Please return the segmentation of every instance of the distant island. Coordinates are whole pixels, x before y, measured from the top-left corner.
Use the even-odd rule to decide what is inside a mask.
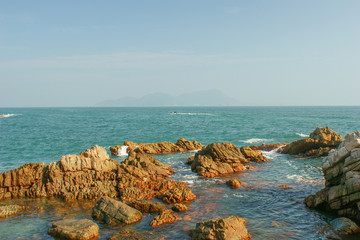
[[[176,96],[164,93],[158,93],[150,94],[140,97],[133,97],[125,96],[118,99],[107,100],[97,103],[96,106],[111,107],[119,107],[152,106],[238,106],[239,102],[218,90],[208,90],[204,91],[201,91],[184,94]]]

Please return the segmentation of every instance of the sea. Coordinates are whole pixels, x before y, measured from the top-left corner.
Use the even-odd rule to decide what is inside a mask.
[[[198,141],[204,145],[216,142],[230,142],[238,147],[253,145],[290,142],[306,137],[317,127],[329,127],[344,136],[360,129],[360,107],[322,107],[191,107],[81,108],[0,108],[0,115],[6,115],[0,119],[0,172],[5,172],[30,162],[47,164],[59,160],[62,155],[77,154],[95,145],[103,147],[109,151],[110,146],[123,144],[125,140],[139,143],[169,141],[174,143],[180,138]],[[173,224],[165,225],[153,229],[149,224],[155,214],[145,214],[142,220],[138,223],[125,226],[109,226],[99,223],[100,231],[100,239],[105,239],[122,230],[135,231],[150,239],[190,239],[188,234],[190,229],[194,229],[197,222],[215,218],[236,215],[246,219],[246,226],[253,239],[327,239],[327,235],[330,231],[329,222],[336,217],[329,213],[306,208],[303,201],[305,197],[316,192],[324,187],[324,178],[320,168],[323,158],[312,158],[280,154],[275,151],[262,152],[270,161],[263,163],[251,163],[254,169],[204,180],[191,171],[190,166],[185,164],[188,157],[193,156],[195,152],[179,153],[153,156],[158,160],[171,166],[175,171],[171,179],[185,182],[198,197],[187,205],[190,210],[177,214],[182,218]],[[15,204],[26,206],[25,210],[20,214],[0,219],[0,239],[54,239],[46,233],[52,221],[69,218],[91,218],[91,209],[95,203],[87,201],[64,202],[56,199],[43,199],[16,199],[0,201],[0,205]],[[230,188],[224,183],[231,178],[240,180],[245,186],[235,189]],[[121,163],[127,156],[111,156]],[[290,185],[288,189],[278,188],[285,184]],[[349,237],[343,239],[358,239]]]

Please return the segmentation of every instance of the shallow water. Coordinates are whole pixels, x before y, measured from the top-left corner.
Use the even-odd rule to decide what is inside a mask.
[[[329,126],[338,133],[345,134],[357,130],[360,111],[360,107],[266,108],[176,108],[175,110],[184,114],[169,114],[175,108],[97,108],[31,109],[0,109],[0,114],[15,114],[0,121],[0,172],[10,170],[28,162],[50,162],[59,160],[61,155],[80,152],[96,144],[107,148],[112,145],[120,144],[125,140],[140,142],[175,141],[181,137],[207,144],[213,142],[231,142],[238,146],[267,143],[290,142],[310,133],[317,126]],[[99,224],[101,231],[101,239],[106,239],[113,234],[123,229],[133,229],[139,231],[155,231],[160,237],[165,236],[169,239],[189,239],[188,230],[195,227],[196,222],[213,218],[237,215],[248,220],[247,227],[254,239],[327,239],[321,233],[334,216],[316,211],[307,209],[303,203],[305,197],[321,189],[324,183],[320,168],[321,158],[304,158],[270,152],[263,153],[271,160],[265,163],[252,163],[254,170],[204,180],[191,171],[189,166],[184,163],[194,152],[154,156],[160,161],[171,166],[175,171],[172,179],[186,182],[198,198],[187,204],[190,210],[178,214],[183,218],[174,224],[162,226],[153,230],[149,223],[155,215],[148,214],[138,223],[123,227],[109,227]],[[53,239],[46,233],[51,221],[64,218],[91,218],[91,210],[94,203],[85,201],[66,203],[60,200],[38,199],[0,201],[0,204],[16,203],[27,206],[23,213],[0,220],[1,239]],[[224,184],[228,178],[236,178],[245,184],[242,188],[231,189]],[[278,188],[283,184],[291,185],[290,189]],[[117,161],[122,161],[125,157],[114,157]]]

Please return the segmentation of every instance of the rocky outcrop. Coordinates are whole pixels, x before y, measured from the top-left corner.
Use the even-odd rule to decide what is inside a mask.
[[[241,187],[242,183],[235,179],[231,179],[227,181],[226,180],[226,184],[232,188],[237,188]]]
[[[152,227],[156,227],[160,226],[164,224],[173,223],[178,219],[181,219],[176,215],[175,215],[173,211],[169,209],[163,211],[150,222],[150,224]]]
[[[18,205],[6,205],[4,206],[0,206],[0,218],[6,217],[17,213],[21,210],[23,209],[23,207]]]
[[[104,196],[96,203],[94,209],[93,207],[92,216],[95,220],[109,224],[129,224],[140,221],[142,217],[142,213],[136,209],[131,207],[124,203],[120,201],[118,201],[106,196]]]
[[[333,230],[338,236],[351,235],[360,233],[360,229],[358,225],[354,222],[347,218],[343,217],[339,218],[337,218],[331,221],[330,224]]]
[[[190,235],[192,240],[208,239],[212,239],[225,240],[229,239],[234,240],[246,240],[251,239],[251,235],[248,232],[245,226],[246,220],[237,216],[229,216],[231,217],[210,220],[197,223],[195,229],[190,231]]]
[[[156,212],[160,212],[166,209],[168,207],[163,203],[147,200],[139,200],[129,204],[129,205],[142,212],[151,213]]]
[[[48,229],[48,234],[58,238],[68,239],[75,240],[80,240],[95,239],[98,235],[99,237],[99,228],[97,224],[92,221],[88,219],[80,219],[82,220],[75,219],[71,219],[69,220],[64,220],[56,221],[52,223],[52,227]]]
[[[327,155],[330,149],[336,148],[343,140],[341,135],[334,132],[328,127],[323,128],[317,127],[309,136],[309,138],[300,139],[289,144],[283,148],[280,152],[286,154],[298,154],[308,156],[320,156]]]
[[[243,155],[240,150],[230,143],[213,143],[206,146],[200,151],[196,153],[193,161],[191,165],[191,169],[199,175],[205,177],[214,177],[223,174],[237,172],[241,171],[245,169],[244,164],[248,162]]]
[[[184,204],[180,203],[176,203],[172,208],[172,210],[176,211],[177,212],[182,212],[188,210],[188,207]]]
[[[305,200],[305,204],[309,207],[314,208],[324,208],[334,212],[341,216],[345,216],[356,220],[360,220],[360,212],[359,208],[360,204],[360,132],[354,132],[356,133],[349,134],[345,136],[345,141],[341,143],[337,149],[330,151],[329,155],[323,160],[322,169],[325,179],[325,188],[313,195],[308,196]]]
[[[149,200],[161,195],[175,187],[180,186],[190,192],[185,183],[177,183],[168,179],[170,175],[175,172],[170,167],[161,163],[154,158],[147,154],[132,152],[127,159],[120,163],[112,159],[110,159],[105,149],[98,146],[95,146],[77,155],[74,154],[61,157],[60,161],[51,163],[47,166],[43,164],[26,164],[17,169],[5,172],[0,174],[0,199],[23,197],[59,197],[66,200],[83,199],[98,199],[105,195],[109,196],[113,198],[119,197],[122,201],[131,202],[138,200]]]
[[[245,147],[241,147],[240,150],[241,152],[247,160],[255,162],[267,162],[269,161],[266,157],[262,155],[262,152],[258,150],[254,150],[247,146],[243,146]]]
[[[281,150],[281,149],[287,145],[289,144],[287,143],[280,143],[276,144],[263,144],[259,146],[254,146],[256,145],[250,146],[251,149],[256,150],[266,151],[270,151],[278,149],[280,152]]]
[[[176,144],[169,142],[147,143],[137,143],[129,141],[124,141],[124,145],[119,145],[110,147],[110,150],[113,155],[118,155],[120,150],[124,146],[128,146],[127,151],[129,152],[134,151],[139,153],[156,154],[165,154],[179,152],[185,152],[193,150],[201,149],[202,145],[196,141],[189,141],[183,138],[180,138],[177,142]]]
[[[169,203],[178,203],[191,201],[196,198],[196,195],[192,193],[190,189],[185,186],[187,185],[179,185],[175,187],[158,196],[158,198],[162,199],[164,202]]]

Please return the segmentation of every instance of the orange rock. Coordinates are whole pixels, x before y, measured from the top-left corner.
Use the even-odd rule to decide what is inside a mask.
[[[241,187],[242,183],[235,179],[231,179],[227,181],[226,180],[226,184],[232,188],[237,188]]]
[[[172,208],[172,210],[179,212],[182,212],[187,210],[188,208],[185,204],[177,203],[176,202]]]
[[[243,154],[245,158],[251,161],[258,162],[266,162],[269,160],[264,156],[263,156],[261,151],[257,150],[254,150],[249,147],[245,146],[240,148],[241,153]]]
[[[181,219],[176,215],[175,215],[173,211],[169,209],[163,211],[150,222],[150,225],[153,227],[157,227],[164,224],[171,223],[175,222],[176,220]]]

